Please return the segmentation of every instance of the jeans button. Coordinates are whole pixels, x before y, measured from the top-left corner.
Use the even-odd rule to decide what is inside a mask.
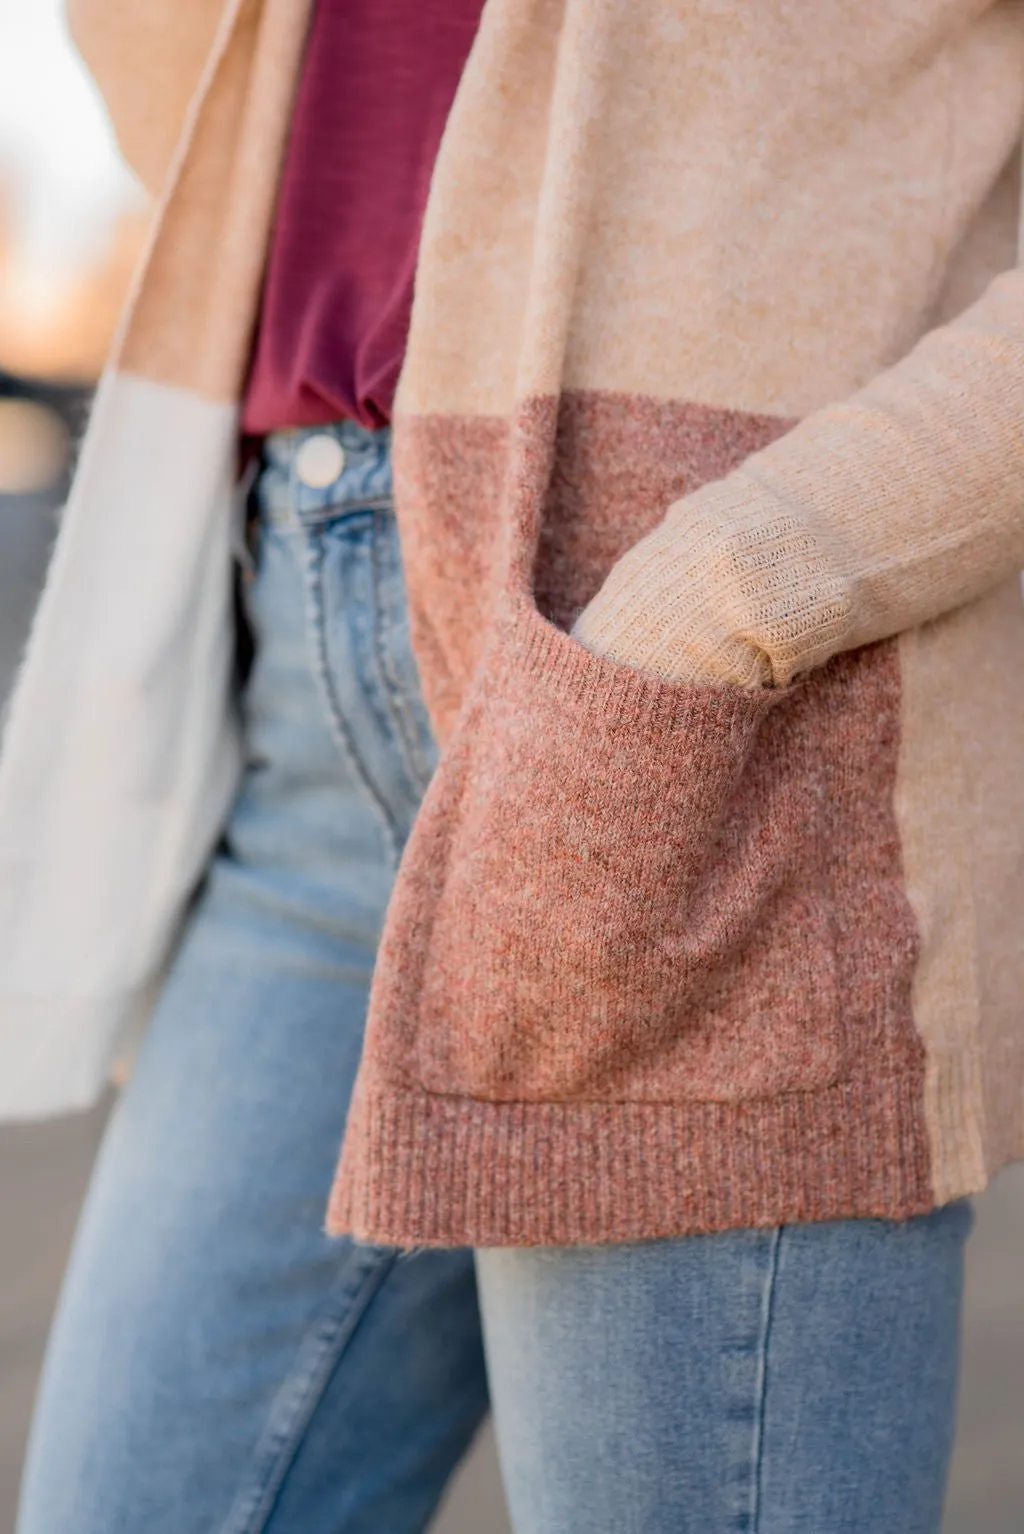
[[[334,436],[326,433],[320,433],[306,438],[298,448],[295,461],[296,472],[300,481],[309,488],[323,489],[334,483],[343,471],[346,457],[344,449]]]

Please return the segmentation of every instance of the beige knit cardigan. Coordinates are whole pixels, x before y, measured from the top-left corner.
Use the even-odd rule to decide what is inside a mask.
[[[1024,1147],[1024,503],[1024,276],[1014,271],[1016,152],[1024,116],[1024,16],[1019,0],[834,0],[796,7],[791,0],[488,0],[433,176],[396,422],[397,500],[421,672],[444,753],[401,865],[375,978],[366,1045],[329,1214],[330,1229],[402,1244],[606,1241],[850,1215],[906,1216],[975,1189]],[[284,133],[307,19],[307,0],[76,0],[72,17],[132,159],[161,196],[161,219],[100,396],[13,708],[0,770],[0,1104],[9,1112],[49,1111],[94,1093],[120,1034],[140,1018],[234,789],[238,759],[229,701],[233,441]]]

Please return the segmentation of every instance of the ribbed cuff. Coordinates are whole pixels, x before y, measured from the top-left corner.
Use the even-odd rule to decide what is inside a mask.
[[[823,663],[846,644],[850,631],[850,595],[823,529],[813,531],[761,487],[737,473],[705,487],[670,509],[664,521],[621,559],[575,625],[574,636],[592,652],[671,680],[692,683],[718,682],[749,689],[787,685],[793,677]]]
[[[929,1053],[925,1082],[926,1111],[935,1150],[933,1176],[938,1202],[982,1189],[987,1183],[983,1128],[979,1120],[979,1111],[985,1100],[979,1060],[974,1052],[962,1051],[951,1053],[935,1050]]]

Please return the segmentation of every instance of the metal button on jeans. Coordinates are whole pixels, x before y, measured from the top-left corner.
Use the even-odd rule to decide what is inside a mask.
[[[346,455],[344,449],[334,436],[324,433],[308,437],[299,447],[295,461],[296,474],[302,483],[311,488],[325,488],[336,481],[344,468]]]

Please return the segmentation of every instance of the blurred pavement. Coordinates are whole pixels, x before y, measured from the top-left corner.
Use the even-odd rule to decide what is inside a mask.
[[[964,1369],[959,1430],[944,1534],[1024,1534],[1024,1166],[1007,1172],[978,1204],[978,1224],[970,1247]],[[73,1224],[102,1125],[102,1111],[40,1126],[0,1128],[0,1534],[12,1534],[18,1473],[36,1374]],[[11,674],[51,531],[51,518],[37,503],[0,497],[0,698]],[[432,1534],[508,1534],[489,1432],[484,1434],[457,1478]]]

